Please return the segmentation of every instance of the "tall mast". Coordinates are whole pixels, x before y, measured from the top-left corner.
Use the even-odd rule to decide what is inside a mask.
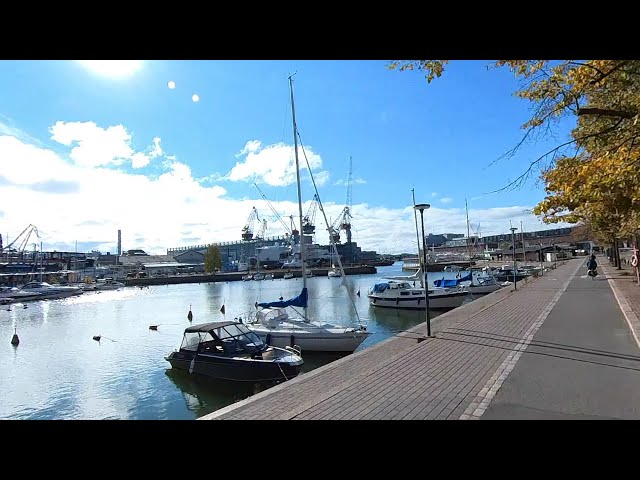
[[[305,264],[305,249],[303,233],[302,229],[303,223],[302,198],[301,191],[301,186],[298,151],[297,132],[297,127],[295,115],[294,96],[293,89],[292,74],[289,78],[291,104],[294,144],[294,150],[296,170],[297,189],[298,197],[299,221],[300,228],[299,232],[300,238],[300,248],[301,268],[303,283],[303,290],[307,287]],[[305,307],[304,320],[308,322]]]
[[[526,263],[526,259],[525,246],[524,237],[523,222],[521,220],[521,236],[523,255],[523,262]]]
[[[426,266],[423,266],[423,262],[422,260],[423,256],[420,253],[420,243],[418,227],[417,218],[417,213],[414,207],[414,218],[416,230],[416,234],[418,250],[419,270],[419,275],[421,284],[424,288],[423,275],[426,275]],[[416,189],[412,188],[412,194],[413,206],[415,207],[416,203],[415,202],[415,190]]]
[[[469,259],[471,262],[470,245],[469,247],[470,237],[470,229],[468,211],[468,207],[467,200],[465,197],[466,222],[467,224],[467,239],[466,244],[467,248],[467,252]]]

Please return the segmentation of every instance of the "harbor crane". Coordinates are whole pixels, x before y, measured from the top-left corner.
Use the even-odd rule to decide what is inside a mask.
[[[352,194],[352,158],[350,155],[349,160],[349,170],[347,184],[347,197],[345,206],[336,219],[328,228],[331,238],[334,243],[340,243],[340,230],[344,230],[346,232],[347,244],[352,244],[351,222]]]
[[[0,252],[5,251],[9,254],[9,252],[15,252],[19,254],[20,258],[22,258],[27,245],[32,234],[35,233],[36,237],[40,240],[40,236],[36,226],[30,223],[19,235],[2,250]],[[17,248],[14,248],[14,245],[21,239],[20,243],[18,244]]]
[[[259,193],[263,199],[267,204],[275,216],[280,222],[284,228],[286,233],[289,234],[293,234],[292,232],[292,228],[289,228],[282,218],[275,209],[271,203],[266,197],[265,195],[255,182],[254,185]]]
[[[347,239],[347,243],[350,244],[352,240],[351,229],[351,222],[352,214],[351,216],[352,200],[352,155],[349,158],[349,170],[347,184],[347,197],[345,206],[343,210],[342,219],[340,226],[340,228],[346,232]]]
[[[313,199],[308,209],[306,214],[303,218],[303,223],[302,230],[303,234],[308,235],[313,235],[315,232],[315,218],[317,210],[318,204],[318,195],[315,193]]]
[[[336,219],[328,228],[330,235],[330,242],[332,239],[333,243],[339,244],[341,241],[340,232],[339,232],[342,221],[344,209]]]
[[[261,226],[259,230],[256,234],[254,238],[258,240],[264,240],[266,236],[267,228],[267,220],[263,218]]]
[[[245,225],[242,229],[242,234],[241,236],[243,241],[248,241],[252,240],[254,235],[253,232],[253,225],[256,219],[259,221],[257,209],[253,206],[250,214]]]

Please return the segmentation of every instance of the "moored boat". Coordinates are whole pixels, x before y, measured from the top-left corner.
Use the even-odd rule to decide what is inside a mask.
[[[267,345],[243,324],[236,321],[220,321],[191,326],[185,329],[182,343],[179,350],[172,352],[165,358],[173,368],[187,371],[191,374],[199,374],[220,380],[261,383],[288,380],[298,375],[303,364],[299,348],[291,347],[285,349]]]

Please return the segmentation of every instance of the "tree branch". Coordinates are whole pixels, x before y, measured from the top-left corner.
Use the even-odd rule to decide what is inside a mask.
[[[629,63],[629,62],[630,61],[626,60],[621,62],[606,73],[601,73],[600,77],[592,80],[590,83],[592,84],[596,84],[603,80],[605,78]]]
[[[607,109],[592,107],[583,107],[578,109],[577,114],[578,116],[591,115],[596,115],[612,117],[620,118],[625,119],[631,119],[635,117],[638,113],[617,110]]]
[[[532,162],[530,164],[525,172],[505,186],[493,191],[484,194],[492,194],[501,192],[517,186],[519,184],[526,180],[531,173],[534,167],[547,156],[553,153],[554,154],[560,149],[573,143],[579,144],[582,141],[600,135],[604,135],[613,131],[619,126],[622,121],[621,117],[616,124],[602,131],[594,133],[575,139],[573,139],[558,146],[545,153]]]

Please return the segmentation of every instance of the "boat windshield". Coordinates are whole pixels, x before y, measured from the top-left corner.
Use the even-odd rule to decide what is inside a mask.
[[[253,344],[257,346],[263,343],[258,335],[241,324],[233,324],[215,329],[214,332],[221,340],[229,339],[233,339],[245,344]]]
[[[201,333],[197,332],[186,332],[184,336],[180,349],[194,351],[196,351],[200,342],[201,336],[200,338]]]

